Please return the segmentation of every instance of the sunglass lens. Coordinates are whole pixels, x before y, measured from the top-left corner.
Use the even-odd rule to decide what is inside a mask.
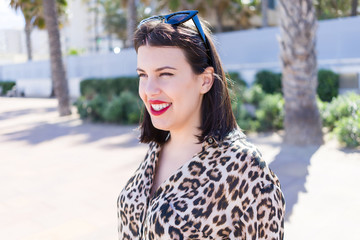
[[[174,15],[167,19],[167,23],[171,24],[175,24],[182,23],[184,20],[185,19],[188,17],[188,14],[177,14],[175,15]]]

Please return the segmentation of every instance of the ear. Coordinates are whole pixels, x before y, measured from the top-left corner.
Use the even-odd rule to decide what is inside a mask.
[[[211,88],[213,84],[214,80],[214,71],[213,67],[207,67],[201,75],[200,73],[201,84],[200,93],[203,94],[207,93]]]

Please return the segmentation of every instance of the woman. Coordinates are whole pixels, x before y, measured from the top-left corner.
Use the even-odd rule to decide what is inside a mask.
[[[140,127],[141,131],[140,142],[149,143],[149,149],[144,160],[121,192],[118,199],[119,239],[283,239],[284,215],[285,204],[278,179],[266,165],[257,149],[246,141],[246,137],[237,126],[231,107],[226,80],[220,60],[210,36],[209,30],[202,27],[197,15],[197,11],[184,11],[162,16],[156,16],[142,21],[139,25],[134,37],[134,43],[138,56],[139,94],[145,106],[143,121]]]

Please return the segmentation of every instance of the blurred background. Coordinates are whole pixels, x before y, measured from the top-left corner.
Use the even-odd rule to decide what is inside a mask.
[[[285,239],[356,239],[360,234],[358,217],[360,197],[358,191],[360,159],[360,8],[358,0],[310,0],[296,1],[274,0],[66,0],[0,0],[0,165],[0,239],[117,239],[116,198],[125,183],[135,170],[145,154],[147,146],[137,143],[137,126],[141,118],[142,104],[137,93],[136,55],[131,40],[138,23],[149,16],[189,9],[199,9],[199,16],[209,22],[218,51],[227,73],[234,114],[239,125],[263,154],[265,159],[281,181],[287,204],[285,231]]]

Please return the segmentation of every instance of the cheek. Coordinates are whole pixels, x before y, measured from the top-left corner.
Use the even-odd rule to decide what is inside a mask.
[[[143,102],[145,102],[146,98],[145,100],[146,96],[144,90],[143,84],[142,81],[139,81],[139,84],[138,93]]]

